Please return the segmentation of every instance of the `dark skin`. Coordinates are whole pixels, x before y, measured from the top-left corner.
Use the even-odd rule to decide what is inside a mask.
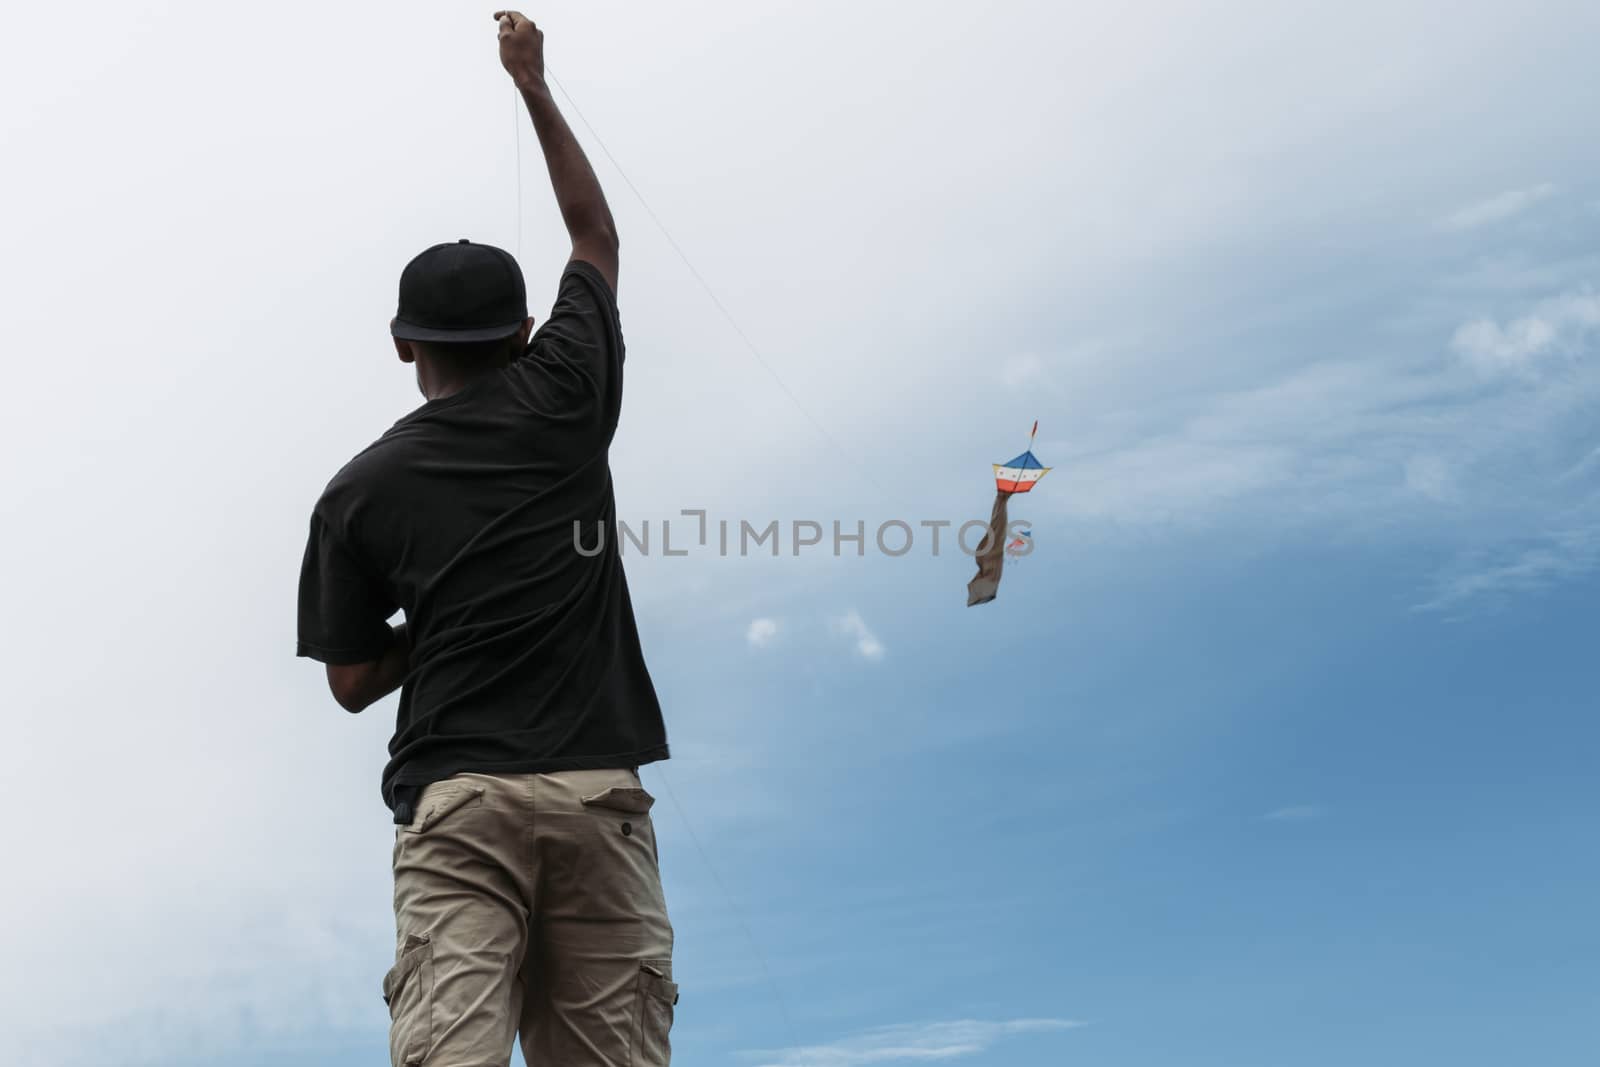
[[[569,260],[583,260],[597,269],[615,293],[618,279],[619,245],[615,224],[601,186],[584,152],[557,107],[545,79],[542,31],[520,11],[495,11],[500,62],[522,96],[540,144],[557,204],[572,243]],[[441,399],[506,366],[524,350],[535,321],[530,316],[502,349],[468,360],[435,352],[424,344],[394,339],[400,361],[414,365],[419,389],[427,400]],[[401,687],[410,670],[412,646],[407,624],[395,627],[395,642],[380,659],[356,664],[326,666],[328,684],[337,702],[348,711],[357,713]]]
[[[326,670],[329,687],[340,706],[352,713],[359,712],[400,687],[410,670],[411,642],[407,625],[403,623],[394,628],[396,641],[380,659],[356,664],[341,665],[327,664]]]
[[[481,358],[465,359],[454,353],[439,353],[425,343],[392,338],[401,362],[414,364],[419,391],[430,401],[451,395],[481,377],[504,367],[525,349],[535,320],[528,317],[499,352]]]

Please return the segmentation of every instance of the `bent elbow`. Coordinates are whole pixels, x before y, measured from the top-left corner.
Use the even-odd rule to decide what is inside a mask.
[[[363,711],[368,704],[359,694],[348,690],[334,690],[334,697],[337,703],[347,712],[354,714]]]
[[[328,686],[336,702],[347,712],[357,713],[365,709],[372,702],[367,698],[364,674],[359,668],[329,666],[327,673]]]

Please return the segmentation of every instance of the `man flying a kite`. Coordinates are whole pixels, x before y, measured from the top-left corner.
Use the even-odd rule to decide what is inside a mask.
[[[624,348],[617,310],[618,238],[602,188],[545,84],[541,32],[520,12],[497,12],[499,54],[531,117],[572,247],[548,320],[533,333],[520,267],[500,248],[464,240],[430,246],[404,267],[391,331],[400,361],[413,365],[424,401],[348,463],[328,484],[312,512],[299,589],[298,654],[324,662],[331,693],[351,713],[401,690],[381,791],[396,825],[393,859],[396,952],[381,989],[391,1017],[390,1050],[394,1066],[506,1064],[519,1036],[527,1063],[547,1067],[666,1067],[676,988],[672,974],[673,934],[662,894],[651,805],[636,768],[669,756],[662,715],[641,649],[618,548],[608,451],[620,414]],[[607,531],[599,553],[576,551],[574,529]]]

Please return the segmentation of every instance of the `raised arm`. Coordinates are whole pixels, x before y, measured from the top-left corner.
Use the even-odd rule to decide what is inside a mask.
[[[499,49],[501,61],[522,95],[544,154],[554,193],[572,243],[572,257],[594,264],[616,293],[618,269],[618,236],[604,193],[584,152],[557,107],[546,82],[542,50],[543,34],[529,18],[517,11],[497,11],[494,16],[499,24]]]

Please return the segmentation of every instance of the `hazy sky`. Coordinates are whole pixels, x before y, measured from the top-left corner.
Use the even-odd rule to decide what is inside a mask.
[[[988,515],[991,464],[1022,451],[1033,419],[1051,476],[1013,512],[1033,521],[1037,553],[1010,569],[995,604],[962,608],[971,562],[957,553],[762,558],[632,556],[627,569],[676,758],[650,770],[683,994],[673,1038],[680,1063],[786,1067],[952,1062],[962,1067],[1587,1063],[1600,996],[1595,597],[1600,591],[1600,147],[1581,122],[1593,94],[1600,11],[1592,3],[698,3],[537,9],[551,68],[786,389],[761,368],[577,119],[620,223],[628,391],[612,461],[623,519],[655,525],[689,507],[735,522],[964,520]],[[393,949],[388,816],[377,795],[393,700],[351,718],[332,704],[317,666],[292,657],[295,585],[311,503],[342,462],[421,400],[386,335],[400,267],[428,243],[466,237],[518,251],[541,320],[567,251],[533,139],[496,57],[491,9],[412,2],[386,6],[172,4],[9,12],[1,65],[10,404],[5,418],[6,722],[12,812],[0,986],[17,1063],[380,1065],[386,1056],[379,982]]]

